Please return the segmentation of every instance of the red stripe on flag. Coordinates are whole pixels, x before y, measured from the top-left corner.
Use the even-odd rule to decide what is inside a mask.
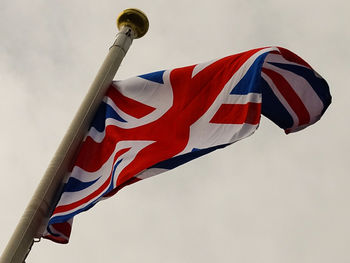
[[[254,125],[258,124],[260,120],[261,108],[261,103],[254,103],[250,102],[246,104],[222,104],[219,109],[213,117],[209,123],[226,124],[241,124],[245,123]]]
[[[270,77],[279,91],[296,114],[299,120],[299,126],[302,125],[308,124],[310,121],[310,115],[303,102],[293,88],[285,78],[280,74],[270,69],[264,68],[262,68],[262,72],[263,72]]]
[[[297,63],[308,68],[311,68],[311,66],[305,61],[300,57],[292,52],[284,48],[280,47],[278,47],[279,50],[281,55],[287,60],[291,62]]]
[[[111,143],[116,136],[111,126],[107,126],[105,130],[105,136],[102,142],[98,143],[94,141],[91,137],[87,137],[85,141],[82,143],[79,154],[74,165],[79,167],[88,172],[94,172],[101,168],[103,164],[107,161],[113,152],[115,148],[116,143]],[[93,158],[93,161],[90,160]]]
[[[149,114],[155,110],[155,108],[137,101],[127,97],[120,93],[115,86],[111,85],[106,95],[111,98],[118,108],[124,112],[134,117],[139,119]]]
[[[51,240],[57,243],[63,244],[67,244],[68,243],[68,239],[64,238],[66,237],[56,236],[50,235],[46,235],[44,236],[43,237],[43,238]]]
[[[59,206],[54,209],[53,215],[74,209],[84,204],[89,204],[88,202],[103,192],[111,182],[112,177],[113,167],[112,166],[112,170],[109,176],[101,186],[92,193],[76,202],[66,205]],[[130,150],[130,148],[126,148],[117,152],[114,158],[114,163],[117,159],[117,158],[126,152]]]

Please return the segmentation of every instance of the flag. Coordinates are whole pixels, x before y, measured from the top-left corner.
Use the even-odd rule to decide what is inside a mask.
[[[53,212],[43,237],[59,243],[68,243],[74,216],[93,207],[98,202],[113,195],[125,186],[174,168],[198,157],[229,145],[250,135],[257,129],[262,114],[275,123],[287,133],[298,131],[318,121],[332,101],[326,81],[312,69],[310,65],[289,50],[279,47],[267,47],[252,50],[204,63],[171,70],[159,71],[112,83],[99,107],[82,144],[59,201]]]

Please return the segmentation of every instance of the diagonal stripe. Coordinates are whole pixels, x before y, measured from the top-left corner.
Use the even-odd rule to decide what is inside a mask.
[[[285,59],[292,62],[302,65],[308,68],[311,68],[311,66],[305,61],[300,57],[294,53],[284,48],[280,47],[278,47],[280,55]]]
[[[117,107],[124,112],[138,119],[139,119],[149,114],[155,110],[155,108],[137,101],[125,96],[121,93],[114,87],[112,86],[113,87],[108,90],[107,96],[110,97]]]
[[[267,62],[270,64],[280,68],[283,69],[287,70],[294,73],[299,76],[304,78],[307,81],[318,96],[322,102],[325,108],[323,111],[324,112],[331,102],[331,97],[329,92],[329,88],[327,83],[324,79],[320,77],[311,69],[296,65],[290,65],[281,63]]]
[[[305,106],[300,98],[293,89],[291,85],[283,78],[283,76],[276,72],[266,68],[261,69],[266,75],[270,77],[275,84],[277,88],[286,100],[296,114],[297,114],[299,121],[298,125],[302,125],[306,124],[310,122],[310,116]]]
[[[261,67],[268,53],[264,53],[258,57],[250,67],[243,77],[237,84],[231,92],[230,94],[245,95],[249,93],[261,93],[260,88],[261,87],[257,84],[260,79],[260,77]]]

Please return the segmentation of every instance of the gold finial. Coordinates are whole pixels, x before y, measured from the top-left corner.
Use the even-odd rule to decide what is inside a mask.
[[[117,20],[117,26],[120,31],[122,27],[127,26],[131,28],[134,32],[136,36],[135,38],[139,38],[145,35],[148,30],[149,26],[149,22],[146,15],[141,11],[137,9],[132,8],[124,10],[118,17]]]

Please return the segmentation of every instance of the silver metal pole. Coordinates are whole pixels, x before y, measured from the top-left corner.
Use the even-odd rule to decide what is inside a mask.
[[[121,63],[133,40],[133,39],[142,37],[148,30],[148,20],[144,13],[136,9],[127,9],[120,14],[117,20],[117,24],[120,31],[117,35],[115,42],[110,49],[89,90],[56,152],[18,224],[0,259],[0,263],[22,263],[28,254],[35,238],[40,238],[57,201],[66,175],[74,159],[81,142],[103,97],[111,83]]]

